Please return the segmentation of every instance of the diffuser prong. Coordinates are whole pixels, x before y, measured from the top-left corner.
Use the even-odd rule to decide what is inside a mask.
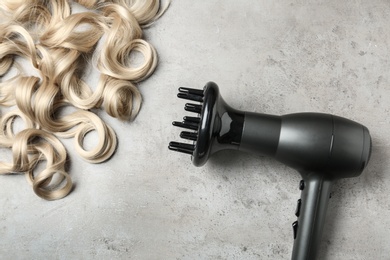
[[[197,113],[200,114],[202,109],[202,107],[203,106],[194,104],[188,103],[186,104],[185,105],[185,110],[191,112]]]
[[[185,99],[194,101],[203,102],[203,96],[198,95],[194,94],[186,93],[178,93],[178,95],[177,96],[182,99]]]
[[[172,124],[175,126],[189,129],[193,130],[197,130],[198,128],[198,124],[196,123],[186,121],[182,122],[174,121]]]
[[[195,149],[195,145],[188,144],[177,142],[170,142],[168,148],[171,150],[180,152],[188,154],[192,154]]]
[[[186,121],[197,123],[199,124],[201,120],[199,117],[195,117],[185,116],[184,115],[183,120]]]
[[[184,139],[193,140],[191,141],[196,141],[198,137],[198,134],[196,133],[184,131],[182,133],[181,131],[180,137]]]
[[[204,91],[202,90],[189,88],[181,87],[178,89],[180,93],[185,93],[197,95],[203,97],[204,95]]]

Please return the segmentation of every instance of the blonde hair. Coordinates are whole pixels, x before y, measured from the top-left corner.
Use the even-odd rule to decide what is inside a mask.
[[[150,26],[166,9],[171,1],[162,9],[159,0],[77,0],[73,1],[91,10],[72,14],[72,8],[67,0],[30,0],[26,1],[4,0],[0,3],[0,9],[7,20],[0,24],[0,106],[15,108],[1,115],[0,122],[0,146],[12,149],[12,163],[0,162],[0,174],[25,174],[35,193],[44,199],[53,200],[65,197],[72,189],[72,181],[66,170],[67,151],[57,138],[75,138],[75,151],[89,163],[100,163],[110,158],[115,151],[117,142],[114,130],[90,110],[102,107],[110,116],[123,120],[134,119],[140,109],[142,98],[136,84],[150,76],[157,66],[157,54],[153,46],[142,38],[143,28]],[[83,69],[86,63],[94,63],[100,74],[97,86],[93,90],[83,79]],[[95,147],[89,150],[83,147],[84,136],[91,131],[96,131],[99,139]],[[19,63],[20,58],[29,61],[38,75],[26,75]],[[134,52],[142,53],[143,62],[136,66],[131,63],[129,56]],[[18,117],[24,122],[24,130],[17,132],[13,124]],[[37,165],[41,162],[45,162],[45,169],[37,173]],[[19,72],[13,77],[7,76],[12,67]],[[63,115],[65,107],[73,107],[73,112]]]

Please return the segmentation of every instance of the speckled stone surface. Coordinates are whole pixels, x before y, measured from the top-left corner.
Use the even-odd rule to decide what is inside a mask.
[[[257,1],[210,0],[206,1],[174,0],[170,9],[154,26],[145,31],[145,37],[156,47],[161,62],[154,76],[139,84],[144,100],[142,110],[134,122],[126,123],[112,119],[102,111],[98,112],[117,132],[119,143],[115,156],[104,164],[92,165],[79,158],[73,150],[73,140],[62,140],[69,153],[69,171],[76,187],[68,197],[52,203],[36,197],[23,176],[0,176],[0,258],[5,259],[238,259],[290,259],[293,242],[291,223],[297,219],[294,214],[297,199],[301,196],[298,188],[299,174],[272,159],[233,151],[226,151],[216,154],[205,166],[197,168],[192,165],[189,156],[167,150],[169,140],[179,140],[179,130],[171,125],[171,121],[180,119],[186,114],[183,108],[185,102],[176,98],[177,89],[182,86],[200,88],[208,81],[216,81],[224,98],[233,107],[243,110],[274,114],[283,114],[308,111],[330,113],[349,118],[365,125],[370,129],[373,141],[371,162],[360,177],[338,181],[333,188],[319,259],[334,260],[390,259],[390,2],[386,0],[356,1],[323,0]],[[1,158],[9,158],[8,150],[1,150]]]

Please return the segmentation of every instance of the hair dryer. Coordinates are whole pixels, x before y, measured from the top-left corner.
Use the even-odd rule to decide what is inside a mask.
[[[320,243],[331,188],[333,181],[342,178],[354,177],[360,175],[370,159],[371,149],[371,138],[368,130],[365,126],[344,118],[328,114],[314,113],[301,113],[279,116],[239,111],[228,106],[219,94],[218,86],[212,82],[208,82],[203,90],[184,88],[179,88],[178,97],[200,102],[202,104],[195,104],[189,103],[185,105],[185,110],[199,114],[195,117],[184,117],[184,122],[173,122],[173,125],[191,130],[182,132],[180,136],[185,139],[192,140],[192,144],[186,143],[170,142],[169,149],[193,155],[192,159],[193,165],[200,166],[205,164],[210,155],[224,149],[234,149],[273,157],[277,160],[297,170],[303,176],[298,188],[302,191],[295,213],[298,218],[293,224],[294,242],[292,260],[315,260]]]

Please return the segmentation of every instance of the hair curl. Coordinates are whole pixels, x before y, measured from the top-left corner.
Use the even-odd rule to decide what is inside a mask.
[[[114,130],[90,110],[102,107],[110,116],[123,120],[133,119],[139,112],[142,99],[136,84],[150,76],[155,70],[157,63],[157,54],[153,46],[142,38],[142,29],[149,26],[164,13],[170,2],[163,9],[159,0],[73,0],[88,9],[83,12],[73,13],[71,3],[67,0],[2,0],[0,4],[0,12],[6,20],[0,24],[0,106],[14,108],[0,115],[0,146],[12,149],[12,163],[0,162],[0,174],[25,174],[35,193],[46,200],[55,200],[65,197],[72,189],[72,182],[65,166],[67,158],[66,150],[58,138],[74,138],[75,151],[85,160],[92,163],[100,163],[110,158],[115,151],[117,142]],[[83,71],[85,64],[93,62],[101,75],[96,88],[91,88],[83,79]],[[91,131],[96,131],[99,141],[93,149],[88,150],[83,147],[84,136]],[[21,59],[29,61],[38,75],[27,75],[20,64]],[[143,63],[136,65],[131,63],[129,56],[134,52],[142,53]],[[12,125],[18,117],[24,122],[24,130],[17,132]],[[69,106],[74,108],[73,112],[63,115],[60,111]],[[43,160],[46,167],[38,173],[37,166]],[[17,72],[15,76],[9,76],[9,71],[14,68]]]

